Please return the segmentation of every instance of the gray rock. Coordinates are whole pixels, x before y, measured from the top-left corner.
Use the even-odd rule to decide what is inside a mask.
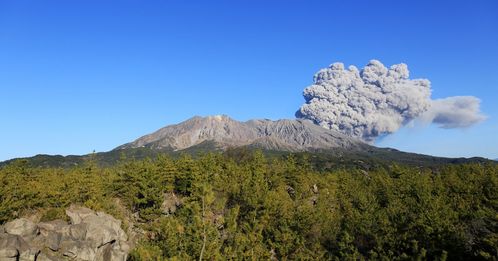
[[[96,249],[91,246],[88,242],[80,241],[75,241],[68,240],[61,242],[61,248],[60,252],[62,252],[63,256],[65,256],[71,258],[77,258],[80,260],[95,260]]]
[[[60,259],[54,256],[41,252],[37,257],[36,261],[59,261]]]
[[[66,211],[66,213],[70,218],[72,224],[75,225],[81,223],[83,219],[84,219],[89,216],[94,216],[95,214],[95,212],[87,208],[71,205]]]
[[[175,213],[177,208],[181,206],[182,202],[181,201],[176,195],[175,193],[165,193],[163,197],[164,198],[163,202],[161,206],[161,210],[164,215],[167,215]]]
[[[85,240],[87,235],[88,227],[89,225],[86,223],[78,223],[80,224],[72,225],[69,228],[69,233],[72,240],[78,241]]]
[[[89,209],[81,207],[71,206],[66,212],[71,220],[70,224],[61,220],[57,220],[35,224],[26,219],[17,219],[6,224],[6,233],[0,233],[0,261],[7,260],[46,260],[44,261],[73,259],[78,260],[106,261],[126,260],[130,248],[127,242],[127,235],[121,228],[121,221],[109,215],[102,212],[95,212]]]
[[[25,260],[29,257],[29,253],[31,253],[31,250],[28,244],[24,240],[21,236],[17,235],[13,235],[4,233],[5,234],[0,234],[0,260]]]
[[[110,228],[116,233],[118,237],[117,240],[123,241],[127,241],[127,236],[125,232],[121,228],[121,220],[115,219],[114,217],[103,212],[97,212],[97,215],[102,223],[102,225],[106,226]]]
[[[28,248],[30,249],[26,249],[26,250],[19,253],[19,261],[36,261],[36,258],[40,252],[40,249],[36,248]]]
[[[44,245],[45,246],[51,250],[54,251],[58,251],[60,247],[60,243],[62,238],[62,235],[59,233],[54,232],[56,231],[50,231],[45,238]]]
[[[48,231],[54,231],[59,232],[68,226],[67,222],[66,222],[62,220],[58,219],[59,220],[55,220],[47,222],[42,222],[38,223],[38,227],[40,231],[41,234],[43,234],[47,232]]]
[[[7,223],[6,223],[4,228],[6,233],[13,235],[18,235],[23,237],[34,236],[38,233],[38,228],[36,224],[27,219],[23,218],[20,218]]]
[[[96,255],[96,259],[99,260],[111,260],[112,256],[112,245],[110,244],[105,244],[97,249]]]
[[[127,252],[121,251],[122,250],[112,249],[108,260],[125,261],[127,260]],[[104,259],[102,260],[106,260],[108,259]]]
[[[12,260],[13,261],[17,260],[19,253],[16,248],[3,248],[5,249],[0,249],[0,261],[8,261]]]
[[[109,260],[122,261],[126,261],[128,251],[123,251],[122,248],[117,248],[112,244],[106,244],[102,246],[97,250],[96,259],[97,260]]]
[[[17,235],[4,234],[0,234],[0,250],[12,248],[24,251],[24,250],[29,248],[23,238]]]
[[[97,248],[114,241],[117,240],[118,236],[116,232],[113,230],[100,224],[92,224],[88,226],[87,238],[86,236],[85,240],[87,241],[93,246],[91,247]]]

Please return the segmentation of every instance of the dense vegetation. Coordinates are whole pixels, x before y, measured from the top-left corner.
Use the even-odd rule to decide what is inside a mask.
[[[0,169],[0,224],[16,217],[33,213],[41,213],[44,220],[64,217],[63,210],[72,203],[78,203],[97,210],[103,210],[125,221],[124,225],[142,230],[144,234],[130,256],[130,260],[197,259],[300,259],[331,259],[436,260],[497,259],[498,237],[498,166],[493,163],[449,165],[429,169],[395,165],[368,169],[353,168],[321,171],[312,165],[305,157],[269,158],[258,152],[235,159],[221,154],[207,154],[194,159],[187,155],[175,159],[165,156],[143,160],[124,160],[115,166],[100,167],[91,160],[72,168],[49,168],[31,167],[24,161],[16,161]],[[181,200],[181,205],[173,214],[165,215],[161,210],[164,194],[177,195]]]

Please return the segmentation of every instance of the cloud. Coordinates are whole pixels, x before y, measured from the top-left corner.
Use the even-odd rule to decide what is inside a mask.
[[[314,77],[313,84],[305,89],[303,93],[306,102],[296,113],[296,117],[308,119],[325,128],[336,130],[351,136],[359,138],[368,142],[372,142],[379,136],[395,132],[400,128],[415,119],[422,118],[426,121],[433,122],[443,128],[457,128],[470,126],[485,119],[479,112],[479,99],[471,96],[460,96],[437,100],[431,100],[431,85],[428,79],[409,79],[409,71],[407,65],[402,63],[387,68],[380,62],[372,59],[363,69],[359,70],[354,66],[350,66],[346,70],[343,63],[335,63],[317,72]]]
[[[479,108],[480,106],[480,101],[478,98],[471,96],[456,96],[435,100],[432,101],[431,108],[422,116],[423,120],[437,124],[439,127],[448,129],[453,128],[464,128],[469,127],[486,119],[486,116],[482,115]]]

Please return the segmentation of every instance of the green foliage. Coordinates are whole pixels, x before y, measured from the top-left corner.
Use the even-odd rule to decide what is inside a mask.
[[[266,157],[260,152],[232,152],[233,155],[207,154],[194,158],[186,155],[173,159],[166,156],[159,156],[153,160],[123,160],[113,167],[98,167],[92,159],[79,166],[65,169],[31,167],[24,161],[16,161],[0,169],[0,223],[34,211],[41,211],[43,221],[63,217],[65,208],[74,202],[108,212],[119,218],[130,220],[146,234],[130,254],[130,260],[181,260],[206,259],[213,260],[240,259],[355,260],[371,259],[388,260],[464,260],[471,259],[496,260],[498,243],[498,168],[496,164],[474,164],[452,165],[436,168],[417,168],[396,165],[365,169],[348,168],[329,171],[318,169],[307,156]],[[181,205],[170,215],[164,215],[161,206],[167,193],[177,195],[181,200]],[[122,210],[116,199],[126,207]]]

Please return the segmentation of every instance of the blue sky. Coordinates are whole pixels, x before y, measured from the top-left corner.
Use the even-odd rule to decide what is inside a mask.
[[[166,125],[179,122],[195,115],[227,114],[238,120],[291,118],[303,102],[302,90],[312,82],[312,76],[318,70],[337,60],[362,67],[371,59],[378,59],[387,65],[403,62],[408,64],[412,78],[428,78],[432,83],[433,99],[459,95],[474,95],[482,100],[481,109],[489,118],[485,122],[467,129],[442,130],[433,126],[404,129],[379,141],[377,145],[433,155],[457,157],[480,156],[498,158],[498,1],[212,1],[0,1],[0,160],[38,154],[86,154],[93,150],[106,151]]]

